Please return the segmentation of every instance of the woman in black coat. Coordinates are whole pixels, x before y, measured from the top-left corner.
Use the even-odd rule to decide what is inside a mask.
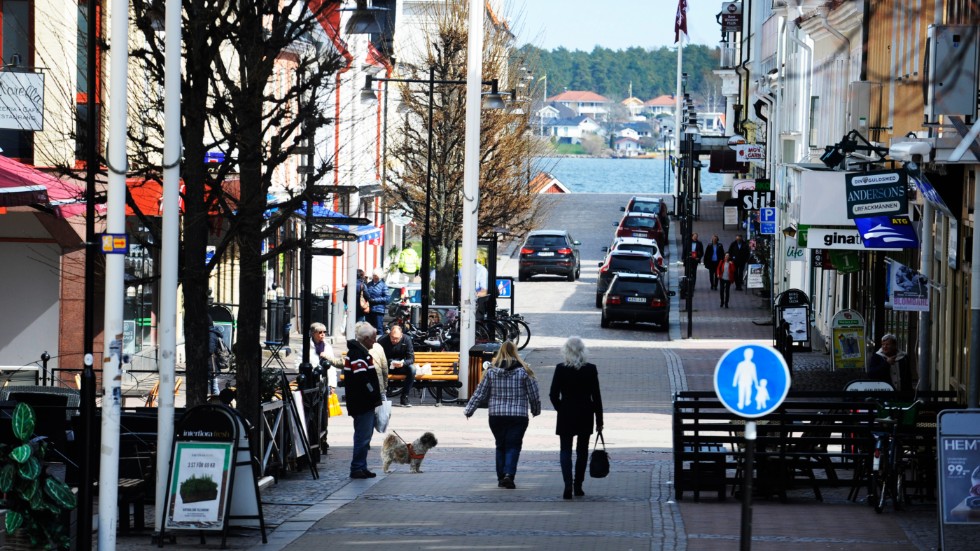
[[[549,395],[551,402],[557,413],[556,433],[560,438],[560,463],[565,484],[563,498],[571,500],[573,493],[572,462],[571,457],[573,439],[577,437],[574,485],[574,496],[585,496],[582,486],[588,461],[589,448],[594,418],[596,430],[601,433],[603,426],[603,409],[596,365],[587,362],[584,343],[579,337],[570,337],[563,346],[562,353],[565,361],[557,366],[551,386]]]

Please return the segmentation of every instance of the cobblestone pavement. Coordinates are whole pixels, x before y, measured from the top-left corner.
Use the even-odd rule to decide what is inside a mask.
[[[320,464],[320,479],[313,480],[308,469],[289,472],[262,492],[263,509],[269,529],[269,543],[263,546],[254,531],[229,538],[229,549],[358,549],[391,547],[421,549],[535,549],[668,550],[689,551],[738,549],[741,511],[739,500],[674,501],[671,443],[671,395],[684,389],[710,389],[714,366],[727,348],[747,342],[770,343],[769,311],[762,298],[749,291],[732,291],[731,309],[720,309],[702,268],[692,310],[692,339],[687,339],[685,303],[674,296],[669,336],[636,326],[600,331],[593,304],[596,254],[602,238],[590,238],[597,228],[576,232],[591,258],[583,262],[583,281],[562,285],[545,282],[526,287],[535,292],[517,307],[541,328],[560,309],[564,321],[536,333],[525,353],[546,393],[563,340],[570,334],[581,334],[590,348],[591,359],[600,366],[605,407],[605,436],[613,464],[609,478],[586,480],[584,498],[563,501],[553,413],[546,399],[542,415],[530,421],[514,490],[496,488],[492,442],[483,410],[467,421],[458,405],[433,406],[430,400],[409,409],[395,407],[391,428],[407,439],[432,430],[441,443],[426,456],[422,474],[409,474],[406,465],[394,465],[392,474],[381,473],[378,451],[381,440],[376,434],[368,461],[379,477],[362,481],[348,479],[352,432],[348,417],[333,418],[329,434],[330,450]],[[935,503],[914,503],[903,511],[877,514],[865,504],[848,502],[845,490],[828,489],[819,503],[806,491],[790,491],[787,503],[759,500],[753,506],[753,550],[935,550],[938,538]],[[794,388],[837,389],[855,375],[831,370],[828,355],[819,350],[794,357]],[[721,231],[721,207],[705,199],[696,229],[704,240],[718,232],[726,246],[735,235]],[[946,551],[976,549],[980,531],[975,527],[949,527]],[[579,212],[585,208],[617,210],[624,196],[559,198],[588,202],[561,212]],[[119,550],[155,550],[147,535],[119,535]],[[196,536],[180,535],[177,548],[218,548],[219,537],[200,545]],[[514,269],[513,260],[504,253],[502,274]],[[671,238],[680,237],[676,223]],[[678,258],[673,244],[669,257]],[[669,282],[676,287],[676,272]]]

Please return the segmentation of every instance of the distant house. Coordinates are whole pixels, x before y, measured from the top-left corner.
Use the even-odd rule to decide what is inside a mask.
[[[540,100],[533,108],[533,119],[537,122],[538,128],[537,133],[540,135],[551,135],[549,129],[557,121],[564,119],[571,119],[577,116],[575,112],[566,106],[554,103],[543,104]]]
[[[697,113],[697,122],[703,135],[714,136],[721,136],[725,135],[724,113],[716,112]]]
[[[569,108],[577,115],[591,116],[594,120],[606,120],[612,103],[609,99],[596,93],[589,91],[567,91],[547,99],[547,103],[556,103]]]
[[[676,111],[676,97],[672,95],[662,95],[645,102],[644,103],[645,112],[653,116],[664,114],[673,115]]]
[[[642,154],[643,150],[638,140],[634,138],[626,137],[615,138],[614,145],[614,150],[618,156],[634,156]]]
[[[548,172],[540,172],[533,178],[529,184],[530,192],[533,193],[549,194],[560,193],[570,193],[569,189],[561,183],[558,179]]]
[[[568,119],[562,119],[552,122],[546,129],[549,135],[567,143],[580,143],[583,136],[591,134],[596,134],[600,133],[601,127],[591,117],[585,116],[579,116]]]
[[[653,137],[654,134],[653,127],[650,122],[632,122],[621,125],[619,132],[622,132],[628,130],[632,132],[628,134],[616,134],[619,135],[637,138],[646,138]]]
[[[644,102],[638,98],[632,96],[625,99],[620,102],[627,110],[629,113],[631,120],[643,120],[642,116],[641,116],[644,110]]]
[[[634,129],[629,127],[626,127],[621,129],[616,132],[616,136],[620,138],[629,138],[638,141],[639,137],[639,133]]]

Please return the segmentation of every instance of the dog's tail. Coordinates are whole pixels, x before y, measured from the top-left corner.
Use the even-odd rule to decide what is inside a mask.
[[[383,442],[383,447],[391,447],[396,445],[399,443],[399,439],[393,434],[388,434]]]

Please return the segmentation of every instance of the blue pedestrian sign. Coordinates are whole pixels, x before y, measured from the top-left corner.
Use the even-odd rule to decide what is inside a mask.
[[[781,354],[771,347],[762,345],[744,345],[729,350],[721,358],[715,368],[714,379],[715,392],[719,399],[730,412],[745,418],[760,418],[772,412],[781,405],[787,394],[791,383],[789,368]]]
[[[760,208],[760,233],[764,235],[774,235],[776,232],[776,209],[771,207]]]

